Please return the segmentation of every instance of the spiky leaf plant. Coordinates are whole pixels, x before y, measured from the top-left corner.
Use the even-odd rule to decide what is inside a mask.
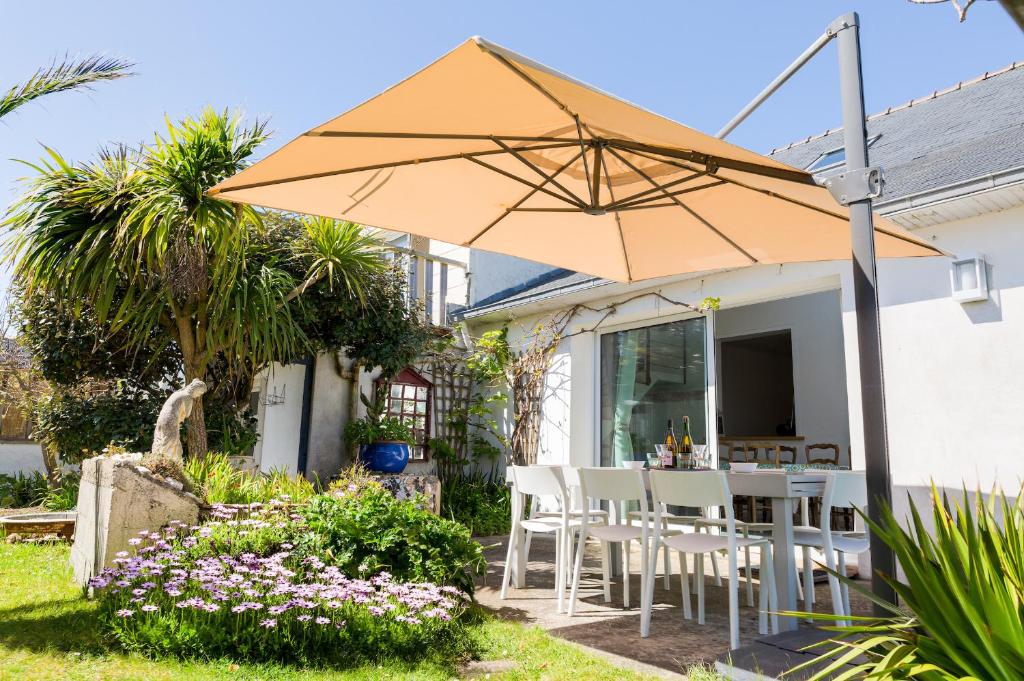
[[[867,520],[871,530],[893,549],[906,578],[902,581],[888,577],[902,604],[901,609],[879,600],[863,587],[847,579],[848,584],[893,613],[891,618],[852,617],[853,626],[833,629],[839,635],[822,644],[830,648],[816,661],[829,660],[812,679],[889,679],[1018,681],[1024,677],[1024,507],[1020,498],[1010,500],[1002,492],[985,496],[978,492],[972,502],[964,489],[963,503],[949,499],[932,486],[932,528],[927,527],[916,504],[911,500],[908,526],[898,521],[890,508],[884,508],[880,525]],[[816,620],[836,620],[841,618],[814,614]]]

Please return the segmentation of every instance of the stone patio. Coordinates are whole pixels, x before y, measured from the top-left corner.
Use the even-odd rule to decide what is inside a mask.
[[[525,589],[510,588],[508,600],[500,600],[500,585],[507,547],[507,537],[480,538],[488,561],[488,574],[478,579],[477,600],[501,617],[539,626],[554,635],[608,656],[617,664],[667,678],[681,678],[680,673],[694,665],[710,665],[729,648],[727,590],[716,586],[710,576],[705,578],[706,624],[696,624],[696,601],[693,597],[693,620],[683,619],[678,560],[674,554],[671,591],[664,591],[660,559],[650,636],[644,640],[640,635],[640,607],[639,550],[633,550],[633,568],[630,581],[630,611],[622,610],[622,577],[613,579],[611,603],[603,602],[598,545],[589,543],[580,590],[581,600],[574,617],[557,613],[554,592],[554,544],[550,537],[535,536],[530,554]],[[741,646],[758,638],[756,609],[745,606],[745,588],[741,581],[740,610]],[[831,601],[827,582],[816,586],[815,612],[831,612]],[[851,590],[851,604],[854,614],[870,614],[870,603]],[[755,603],[757,598],[757,581],[755,576]],[[719,565],[725,571],[724,556]]]

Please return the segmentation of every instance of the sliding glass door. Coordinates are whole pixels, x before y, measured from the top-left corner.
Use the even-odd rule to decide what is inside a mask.
[[[706,320],[702,317],[652,326],[606,333],[601,336],[600,365],[600,438],[602,466],[619,466],[622,461],[643,460],[654,451],[654,445],[664,441],[669,419],[673,421],[677,437],[682,435],[682,416],[689,416],[691,435],[695,444],[707,443],[707,375],[705,359]]]

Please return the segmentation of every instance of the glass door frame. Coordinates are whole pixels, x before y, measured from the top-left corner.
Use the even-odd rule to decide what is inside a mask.
[[[705,394],[707,443],[710,449],[712,466],[717,468],[719,460],[719,447],[717,427],[717,363],[715,333],[715,312],[710,310],[704,313],[688,312],[652,317],[599,327],[595,334],[593,366],[594,386],[591,404],[593,416],[593,427],[594,447],[592,457],[592,466],[601,466],[601,441],[602,338],[605,334],[638,329],[703,317],[705,321],[704,348],[705,374]]]

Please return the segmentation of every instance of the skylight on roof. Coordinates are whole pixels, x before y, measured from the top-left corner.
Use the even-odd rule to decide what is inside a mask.
[[[812,173],[818,173],[842,166],[845,162],[845,146],[839,146],[823,153],[804,169]],[[880,136],[879,134],[868,139],[867,145],[869,149]]]

